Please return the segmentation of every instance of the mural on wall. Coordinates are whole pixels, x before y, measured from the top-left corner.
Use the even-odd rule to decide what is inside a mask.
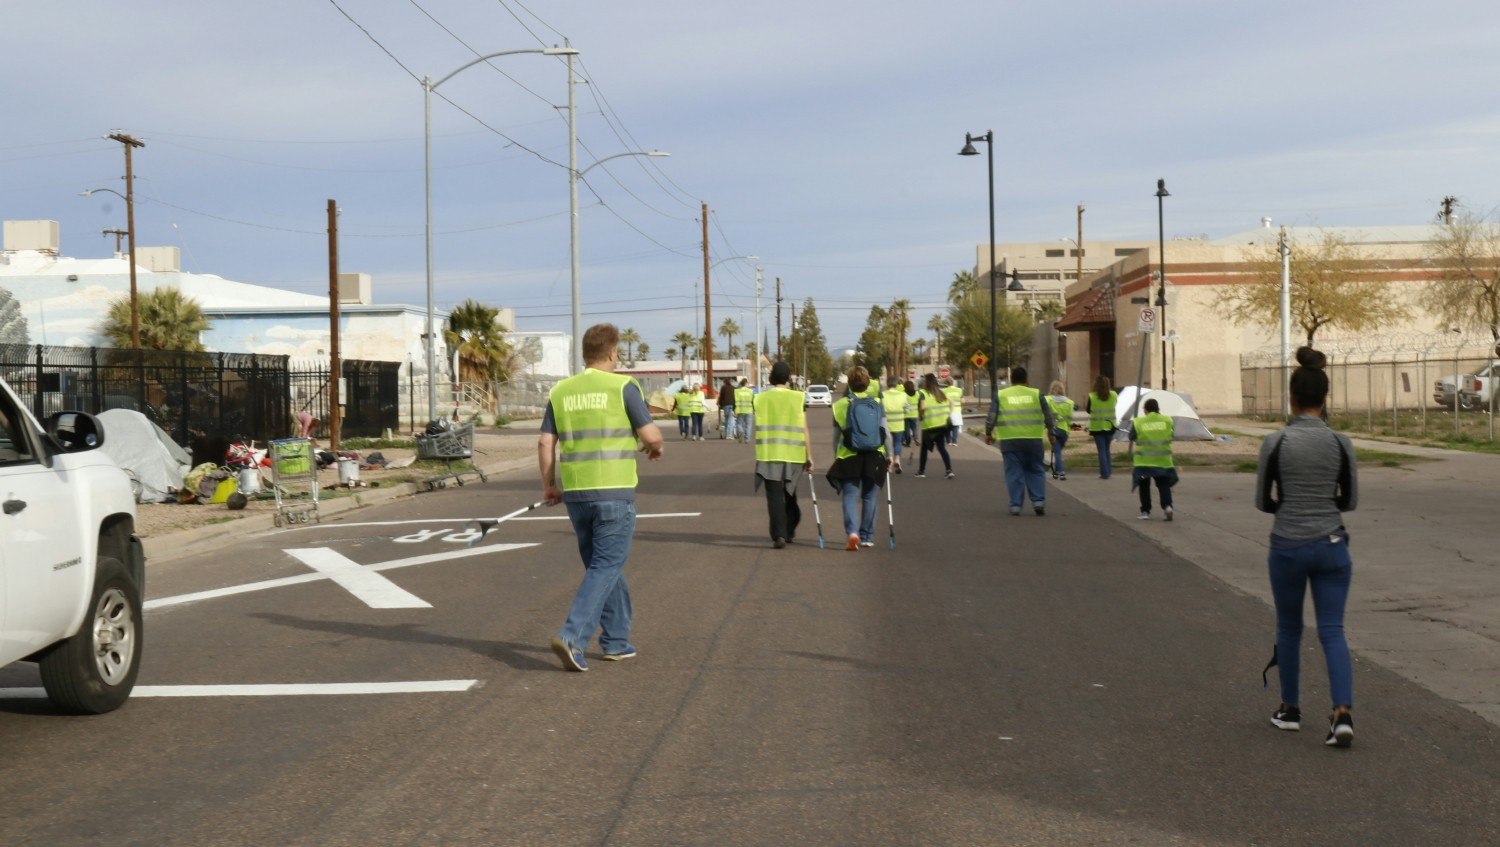
[[[0,344],[30,344],[28,322],[21,312],[19,302],[12,292],[4,288],[0,288]]]

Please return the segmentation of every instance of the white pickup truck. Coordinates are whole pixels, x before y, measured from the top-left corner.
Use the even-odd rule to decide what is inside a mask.
[[[1496,378],[1500,376],[1500,362],[1493,361],[1476,374],[1465,374],[1459,384],[1459,406],[1464,409],[1490,409],[1493,398]]]
[[[20,660],[38,662],[44,690],[56,706],[70,713],[97,714],[117,709],[129,697],[139,670],[143,640],[142,611],[146,559],[135,533],[135,504],[128,475],[100,450],[104,434],[96,419],[79,411],[54,414],[42,427],[0,379],[0,557],[0,667]]]

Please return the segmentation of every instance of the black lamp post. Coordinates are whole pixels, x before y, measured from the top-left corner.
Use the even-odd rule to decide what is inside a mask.
[[[988,146],[989,203],[990,289],[990,342],[988,354],[988,371],[991,397],[993,398],[997,389],[996,367],[997,349],[996,315],[998,303],[996,288],[997,264],[995,252],[995,213],[994,190],[993,141],[993,130],[988,130],[980,137],[966,132],[966,142],[959,154],[966,156],[979,155],[973,143],[978,140],[984,140]],[[1018,291],[1024,290],[1017,278],[1006,290]]]
[[[1165,294],[1166,273],[1165,266],[1163,212],[1163,198],[1171,196],[1165,187],[1164,179],[1158,179],[1156,195],[1158,201],[1159,235],[1159,268],[1160,280],[1155,305],[1159,310],[1162,343],[1162,390],[1168,389],[1166,323],[1166,312],[1167,300]]]

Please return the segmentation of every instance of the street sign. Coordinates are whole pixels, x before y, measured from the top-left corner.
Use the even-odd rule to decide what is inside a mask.
[[[914,369],[909,369],[907,373],[907,380],[917,380],[917,371]]]
[[[1154,330],[1154,325],[1156,318],[1156,312],[1150,307],[1141,307],[1138,328],[1139,332],[1143,334],[1151,334]]]
[[[989,360],[986,354],[981,351],[976,351],[969,359],[976,368],[982,368],[987,364]]]
[[[944,380],[950,379],[951,371],[948,366],[942,366],[939,370],[939,377]]]

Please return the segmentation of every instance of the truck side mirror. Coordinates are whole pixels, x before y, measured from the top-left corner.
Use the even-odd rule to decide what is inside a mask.
[[[104,440],[103,430],[96,418],[86,412],[56,412],[47,418],[45,424],[46,434],[65,452],[80,452],[95,449],[101,446]]]

